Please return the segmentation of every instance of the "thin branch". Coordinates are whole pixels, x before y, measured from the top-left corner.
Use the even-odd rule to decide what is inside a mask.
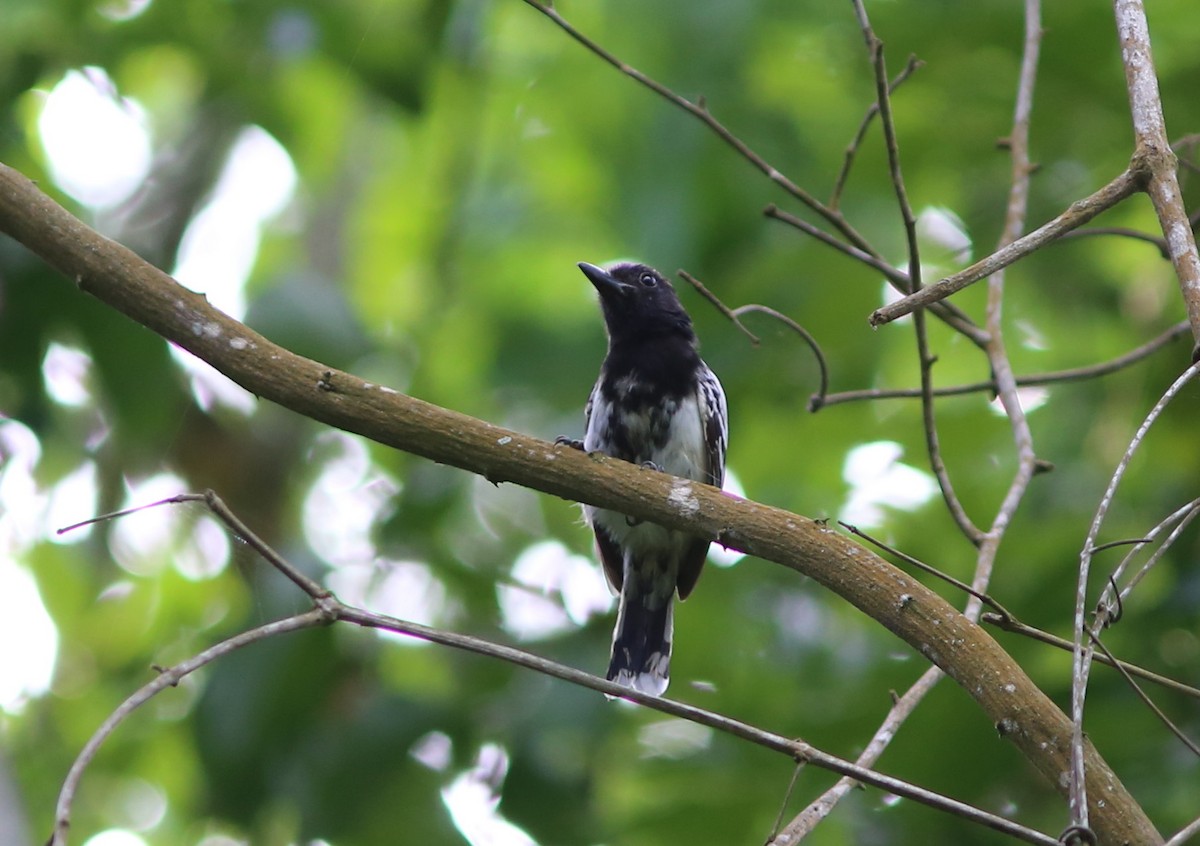
[[[1097,364],[1016,378],[1016,384],[1021,387],[1043,385],[1089,379],[1111,374],[1131,365],[1151,355],[1190,331],[1188,321],[1181,321],[1150,341],[1119,357]],[[853,401],[907,398],[921,398],[920,388],[903,389],[867,389],[835,393],[826,396],[824,405],[829,406]],[[997,386],[994,380],[933,389],[933,394],[938,397],[968,394],[985,391],[997,392]]]
[[[699,293],[707,299],[756,345],[760,345],[760,339],[747,328],[740,319],[743,314],[750,312],[763,313],[779,321],[801,337],[813,352],[819,368],[819,391],[810,401],[810,410],[815,410],[812,404],[827,393],[829,379],[827,361],[818,343],[810,333],[794,320],[772,308],[763,305],[749,304],[731,309],[697,279],[683,270],[678,270],[679,275],[695,288]]]
[[[810,237],[879,272],[898,290],[906,291],[910,289],[911,284],[908,274],[890,264],[874,253],[841,240],[817,226],[795,215],[780,209],[774,204],[768,204],[763,211],[764,216],[784,223],[797,229]]]
[[[1054,838],[958,801],[827,753],[802,740],[787,738],[726,716],[684,703],[621,686],[601,678],[523,651],[477,638],[440,630],[338,603],[338,619],[362,626],[395,632],[501,660],[617,698],[622,698],[663,713],[720,731],[770,750],[787,755],[797,762],[807,763],[1006,833],[1025,842],[1055,844]]]
[[[324,608],[315,608],[310,611],[264,625],[231,637],[170,668],[164,669],[151,681],[130,696],[108,716],[84,746],[72,764],[61,788],[56,806],[54,829],[48,846],[66,846],[72,804],[84,773],[102,745],[127,717],[161,691],[178,685],[183,678],[208,663],[240,648],[275,635],[328,624],[332,619]]]
[[[1200,757],[1200,747],[1185,734],[1152,700],[1125,669],[1117,662],[1108,648],[1093,631],[1089,630],[1088,634],[1092,644],[1100,649],[1122,676],[1138,697],[1167,728],[1178,739],[1195,755]]]
[[[1010,612],[996,600],[980,590],[926,563],[875,538],[852,525],[839,521],[840,525],[852,534],[865,540],[872,545],[890,555],[956,588],[982,605],[992,608],[999,616],[1012,618]]]
[[[765,314],[777,320],[802,338],[812,351],[819,369],[819,385],[818,392],[810,401],[810,410],[815,410],[811,404],[819,397],[823,398],[828,389],[829,379],[827,361],[819,345],[811,334],[793,319],[772,308],[756,304],[746,304],[734,310],[733,314],[738,317],[749,312],[755,312]]]
[[[1029,638],[1064,651],[1073,651],[1074,647],[1072,641],[1057,636],[1027,624],[1009,615],[984,612],[981,618],[982,622],[995,626],[1001,630]],[[1200,700],[1200,689],[1188,685],[1144,668],[1138,665],[1100,654],[1094,660],[1109,666],[1119,666],[1128,673],[1156,684],[1188,697]]]
[[[875,100],[868,108],[852,140],[845,150],[843,164],[837,176],[832,194],[828,204],[830,208],[837,209],[847,180],[859,148],[871,123],[879,112],[879,103]],[[910,55],[904,68],[891,82],[888,87],[889,96],[893,93],[918,69],[925,64],[914,55]]]
[[[1192,843],[1194,837],[1200,833],[1200,818],[1197,818],[1166,841],[1165,846],[1185,846],[1185,844]]]
[[[872,28],[862,0],[853,0],[854,8],[875,75],[876,97],[885,143],[891,180],[903,223],[907,242],[909,291],[915,291],[921,287],[920,255],[916,229],[916,219],[908,198],[900,162],[899,144],[896,134],[890,99],[890,90],[887,76],[883,42],[878,38]]]
[[[759,338],[750,331],[740,320],[737,314],[727,306],[717,296],[695,277],[681,269],[676,272],[706,299],[722,314],[727,318],[750,340],[753,345],[757,346],[761,343]]]
[[[930,465],[949,513],[966,538],[977,548],[982,542],[985,535],[972,521],[958,497],[946,467],[940,446],[940,437],[936,422],[933,393],[932,368],[937,359],[929,353],[924,310],[914,314],[914,326],[920,362],[921,399],[923,428]]]
[[[795,789],[800,774],[804,767],[804,763],[800,762],[794,767],[778,811],[775,822],[771,829],[771,833],[766,842],[766,846],[776,843],[781,834],[781,830],[788,803]],[[843,777],[839,782],[847,779]],[[784,835],[785,841],[788,835]]]
[[[1200,371],[1200,363],[1191,366],[1171,385],[1151,410],[1137,430],[1115,470],[1098,506],[1080,554],[1074,616],[1071,710],[1072,723],[1071,764],[1069,784],[1069,800],[1073,824],[1089,826],[1089,811],[1086,787],[1087,771],[1084,752],[1086,747],[1083,725],[1084,708],[1090,664],[1094,651],[1086,640],[1087,625],[1088,587],[1091,561],[1100,531],[1119,484],[1133,457],[1150,428],[1170,402]]]
[[[1093,194],[1071,204],[1067,210],[1046,224],[966,268],[918,291],[877,310],[870,315],[869,324],[877,327],[938,302],[1012,264],[1091,220],[1140,190],[1142,177],[1134,169],[1128,169]]]
[[[204,494],[179,494],[156,501],[88,518],[57,529],[55,534],[60,536],[87,526],[102,522],[106,522],[143,511],[171,504],[180,504],[188,502],[205,502]]]
[[[909,295],[922,288],[920,257],[916,228],[916,219],[909,202],[901,168],[898,143],[891,109],[882,41],[874,33],[862,0],[853,0],[854,8],[875,75],[876,92],[893,190],[901,215],[907,244]],[[941,452],[932,392],[932,369],[935,359],[929,351],[924,311],[914,315],[914,326],[920,366],[924,434],[931,467],[948,510],[964,535],[977,547],[984,535],[970,519],[956,494]]]
[[[1149,531],[1144,538],[1132,541],[1134,548],[1127,553],[1111,575],[1099,601],[1095,624],[1099,628],[1104,628],[1116,619],[1110,618],[1109,606],[1120,603],[1129,596],[1132,590],[1162,558],[1184,531],[1200,513],[1200,497],[1177,509]],[[1167,526],[1172,526],[1168,535],[1122,589],[1118,591],[1114,587],[1134,558],[1146,545],[1152,543]],[[1103,544],[1091,550],[1094,553],[1104,549],[1112,544]]]
[[[901,696],[896,698],[886,717],[856,761],[859,766],[872,766],[887,748],[903,724],[927,694],[945,674],[936,667],[931,667]],[[768,842],[766,846],[792,846],[811,833],[820,822],[828,816],[845,795],[859,784],[856,780],[844,775],[832,786],[800,812],[787,826]]]
[[[1001,269],[988,278],[988,294],[985,326],[990,339],[986,352],[990,369],[997,387],[997,397],[1008,418],[1017,455],[1017,468],[999,508],[979,547],[973,586],[976,591],[987,591],[1000,544],[1039,466],[1034,450],[1032,436],[1018,392],[1018,387],[1006,349],[1002,324],[1005,270]],[[1008,141],[1011,160],[1011,179],[1004,226],[997,247],[1001,249],[1019,238],[1026,224],[1030,176],[1034,169],[1029,156],[1029,131],[1042,34],[1040,0],[1026,0],[1024,40],[1012,128]],[[976,593],[963,611],[967,617],[977,620],[985,602]]]
[[[1059,241],[1065,241],[1089,237],[1104,236],[1122,237],[1151,244],[1157,248],[1162,258],[1169,259],[1170,255],[1165,238],[1141,231],[1126,227],[1089,227],[1062,234]]]

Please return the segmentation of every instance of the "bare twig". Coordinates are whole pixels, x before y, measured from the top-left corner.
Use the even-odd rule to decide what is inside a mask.
[[[880,273],[898,290],[907,291],[912,287],[907,273],[893,266],[876,254],[841,240],[812,223],[779,208],[774,204],[768,204],[762,212],[767,217],[782,222],[794,228],[857,261],[864,264]]]
[[[1060,241],[1072,240],[1089,237],[1104,236],[1122,237],[1145,242],[1154,245],[1164,259],[1169,259],[1170,255],[1165,238],[1141,231],[1126,227],[1089,227],[1062,234]]]
[[[440,644],[495,658],[618,698],[623,698],[660,712],[720,731],[788,756],[799,762],[805,762],[989,827],[1030,843],[1053,844],[1056,840],[1037,831],[904,781],[858,765],[823,751],[802,740],[787,738],[728,717],[694,706],[634,690],[520,650],[476,638],[443,631],[338,603],[338,619],[364,626],[406,634]]]
[[[846,148],[843,164],[837,176],[832,194],[828,204],[830,208],[837,209],[848,177],[859,148],[871,123],[879,112],[879,104],[876,100],[868,108],[852,140]],[[914,55],[910,55],[905,66],[888,86],[889,95],[894,92],[918,69],[925,64]]]
[[[829,379],[827,362],[819,345],[813,336],[796,321],[772,308],[757,304],[746,304],[734,310],[733,314],[738,317],[749,312],[753,312],[765,314],[784,324],[788,328],[802,338],[812,351],[819,369],[819,383],[818,392],[810,401],[810,410],[815,410],[811,404],[819,397],[823,398],[828,389],[828,383]]]
[[[804,762],[799,762],[794,768],[780,805],[771,833],[766,842],[766,846],[776,843],[780,834],[789,801],[796,786],[800,774],[804,768]]]
[[[1151,410],[1137,430],[1116,468],[1100,501],[1080,554],[1074,617],[1071,716],[1073,723],[1069,799],[1073,823],[1087,827],[1089,814],[1085,784],[1087,774],[1084,761],[1085,744],[1083,722],[1088,677],[1093,650],[1087,640],[1088,586],[1092,556],[1097,544],[1099,533],[1115,495],[1117,487],[1137,450],[1152,425],[1178,393],[1200,372],[1200,364],[1192,364],[1168,389]]]
[[[829,379],[827,361],[818,343],[809,332],[793,319],[769,307],[756,304],[747,304],[732,310],[697,279],[685,271],[679,270],[679,274],[723,314],[756,345],[760,345],[760,339],[749,330],[741,321],[741,316],[749,312],[763,313],[782,323],[802,338],[812,351],[819,367],[819,391],[810,400],[810,410],[815,410],[827,392]]]
[[[921,288],[920,256],[916,228],[916,218],[908,198],[900,162],[899,145],[891,110],[890,89],[887,76],[883,42],[877,37],[872,28],[862,0],[853,0],[854,8],[875,75],[876,99],[887,152],[890,176],[905,230],[909,267],[908,276],[910,292]]]
[[[989,583],[1001,541],[1038,468],[1031,432],[1018,392],[1018,387],[1006,349],[1001,321],[1006,270],[1000,269],[988,279],[988,295],[985,327],[990,338],[986,351],[990,369],[997,387],[997,396],[1008,418],[1017,455],[1017,468],[999,508],[979,547],[973,585],[977,591],[985,591]],[[1014,110],[1013,124],[1008,141],[1012,167],[1009,194],[1002,233],[997,248],[1001,249],[1018,239],[1026,221],[1030,178],[1033,168],[1029,155],[1029,128],[1042,34],[1040,0],[1026,0],[1023,55]],[[984,604],[980,595],[974,594],[963,611],[969,618],[977,620]]]
[[[929,353],[924,311],[914,313],[914,327],[917,340],[920,369],[922,416],[923,428],[930,465],[948,510],[955,523],[970,542],[977,547],[983,542],[984,534],[970,518],[956,493],[942,454],[934,407],[932,368],[937,359]]]
[[[882,41],[874,33],[862,0],[852,1],[875,75],[876,93],[893,189],[904,227],[908,256],[909,296],[922,288],[920,258],[915,219],[907,194],[900,162],[899,147],[892,115]],[[970,519],[956,494],[941,452],[933,400],[932,367],[935,360],[929,350],[923,311],[913,315],[920,368],[924,433],[930,464],[949,512],[965,536],[977,547],[984,535]]]
[[[1144,538],[1132,541],[1134,548],[1127,553],[1111,575],[1098,603],[1098,610],[1094,623],[1097,628],[1103,628],[1116,620],[1110,618],[1109,607],[1122,602],[1142,579],[1161,559],[1183,532],[1200,513],[1200,497],[1177,509],[1149,531]],[[1147,545],[1153,542],[1168,525],[1171,529],[1168,535],[1122,589],[1118,590],[1116,584],[1137,554]],[[1092,549],[1093,554],[1106,548],[1112,544],[1103,544]]]
[[[937,667],[930,667],[904,694],[896,699],[884,720],[855,762],[862,766],[870,766],[879,759],[904,723],[916,707],[944,675]],[[828,816],[845,795],[859,784],[857,780],[844,776],[805,808],[781,831],[768,842],[767,846],[792,846],[808,835],[824,818]]]
[[[756,346],[760,344],[760,339],[749,330],[740,320],[737,314],[727,306],[717,296],[695,277],[681,269],[677,271],[678,275],[686,281],[700,294],[706,299],[721,313],[726,317]]]
[[[1011,616],[984,612],[981,617],[982,622],[993,625],[1002,630],[1029,638],[1065,651],[1073,651],[1074,647],[1072,641],[1059,637],[1027,624]],[[1095,657],[1098,662],[1111,666],[1119,665],[1128,673],[1156,684],[1188,697],[1200,700],[1200,689],[1185,684],[1126,661],[1121,661],[1102,654]]]
[[[95,516],[57,529],[55,533],[60,536],[84,527],[98,523],[109,521],[143,511],[171,504],[179,504],[189,502],[205,502],[204,494],[179,494],[149,503]]]
[[[1114,657],[1108,648],[1100,639],[1094,631],[1089,630],[1088,634],[1092,644],[1100,649],[1109,660],[1110,665],[1116,668],[1138,697],[1167,728],[1178,739],[1195,755],[1200,756],[1200,747],[1193,741],[1171,720],[1165,714],[1137,683],[1132,676]]]
[[[1152,340],[1121,356],[1098,364],[1015,378],[1016,384],[1021,387],[1042,385],[1083,380],[1111,374],[1129,366],[1151,355],[1190,331],[1188,321],[1181,321]],[[902,389],[868,389],[835,393],[826,396],[824,405],[829,406],[852,401],[907,398],[920,398],[922,391],[918,388]],[[997,392],[997,385],[994,380],[933,389],[934,396],[953,396],[985,391]]]
[[[1003,617],[1011,617],[1010,612],[997,601],[979,589],[967,584],[932,566],[875,538],[852,525],[839,521],[840,525],[852,534],[865,540],[872,545],[892,556],[912,566],[937,578],[961,591],[980,604],[992,608],[994,612]]]
[[[129,697],[108,716],[84,746],[70,768],[61,788],[56,807],[54,828],[48,846],[65,846],[70,822],[72,804],[80,782],[87,768],[103,744],[127,717],[156,694],[168,688],[177,686],[184,677],[214,660],[247,645],[275,635],[326,624],[332,620],[325,608],[315,608],[310,611],[280,620],[246,631],[225,640],[170,668],[162,670],[156,677]]]
[[[1029,255],[1067,232],[1077,228],[1140,190],[1140,175],[1130,168],[1090,196],[1072,203],[1067,210],[1046,224],[966,268],[916,292],[879,309],[869,316],[871,326],[883,325],[941,300]]]

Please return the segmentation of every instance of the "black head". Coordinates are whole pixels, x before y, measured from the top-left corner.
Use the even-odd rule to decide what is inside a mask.
[[[616,341],[668,336],[682,337],[694,342],[694,334],[691,321],[672,286],[662,274],[647,265],[635,263],[617,263],[604,268],[581,261],[578,266],[597,289],[610,339]]]

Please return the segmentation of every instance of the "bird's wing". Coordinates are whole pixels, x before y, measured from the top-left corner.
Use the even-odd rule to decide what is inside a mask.
[[[728,417],[725,396],[719,381],[715,375],[707,366],[702,364],[698,382],[699,403],[702,427],[705,440],[706,467],[703,481],[720,488],[724,480],[725,457],[728,439]],[[708,540],[696,539],[687,546],[680,561],[677,579],[677,588],[680,599],[686,599],[695,586],[703,567],[710,544]]]
[[[725,458],[728,440],[728,413],[725,395],[717,377],[707,366],[702,364],[698,382],[700,398],[700,411],[706,447],[706,482],[719,488],[723,485],[725,470]]]
[[[607,580],[618,594],[622,589],[624,569],[623,553],[618,543],[599,525],[593,527],[596,539],[596,544]],[[592,416],[600,393],[603,376],[598,380],[589,396],[585,409],[585,429],[584,442],[586,446],[591,428]]]

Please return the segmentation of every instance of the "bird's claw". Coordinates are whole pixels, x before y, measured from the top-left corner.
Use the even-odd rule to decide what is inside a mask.
[[[557,445],[564,445],[577,450],[584,451],[584,442],[579,439],[574,439],[561,435],[556,437],[554,443]]]

